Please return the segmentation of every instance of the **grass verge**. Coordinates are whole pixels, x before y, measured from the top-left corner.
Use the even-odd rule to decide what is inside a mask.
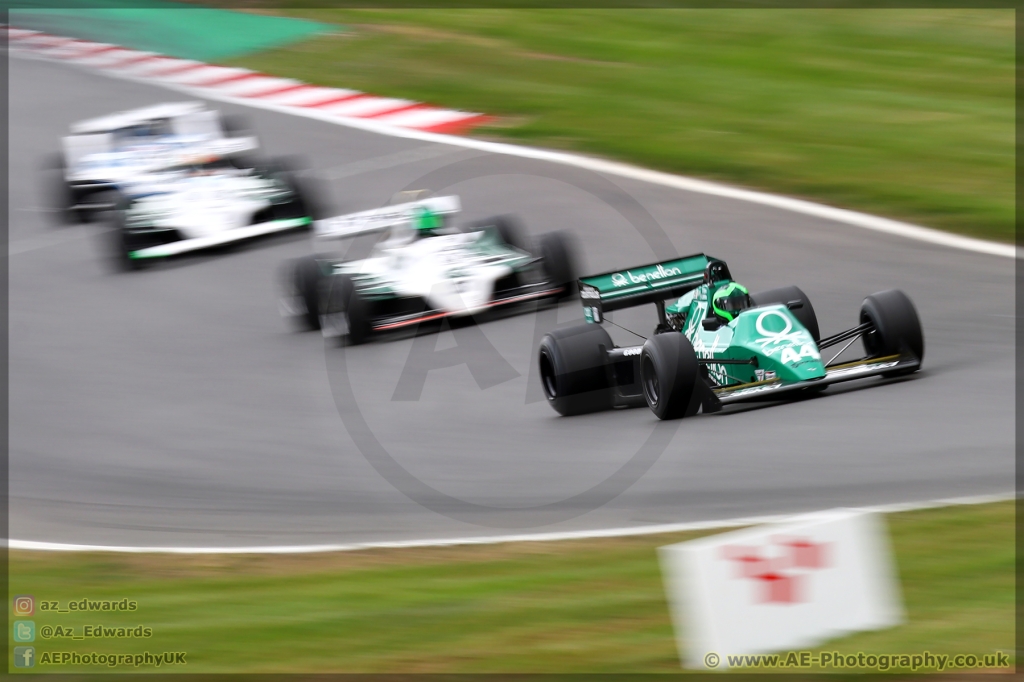
[[[679,665],[656,557],[656,547],[701,535],[686,533],[596,540],[283,556],[204,556],[87,554],[11,551],[10,593],[36,596],[35,627],[63,625],[81,633],[85,625],[153,628],[149,639],[104,640],[36,639],[37,659],[46,651],[125,653],[186,651],[188,672],[676,672]],[[846,637],[820,648],[831,652],[983,654],[1014,650],[1014,504],[1005,502],[900,513],[888,516],[909,622],[895,629]],[[41,602],[83,600],[136,600],[138,609],[129,613],[51,613],[40,610]],[[36,668],[36,672],[97,671],[96,667],[68,666]]]
[[[1014,16],[1012,10],[786,10],[764,9],[716,10],[380,10],[300,9],[301,3],[275,1],[270,12],[344,25],[346,30],[281,49],[236,59],[232,63],[316,83],[429,102],[495,115],[494,124],[473,134],[613,157],[644,166],[802,197],[985,238],[1012,242],[1014,231]]]

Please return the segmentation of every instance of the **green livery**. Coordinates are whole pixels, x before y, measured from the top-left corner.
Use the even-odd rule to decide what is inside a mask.
[[[923,333],[911,299],[898,290],[883,291],[865,298],[858,325],[826,338],[820,337],[816,315],[807,296],[795,286],[752,294],[734,280],[725,262],[704,254],[696,255],[580,278],[579,286],[586,326],[553,332],[542,340],[538,364],[545,393],[554,410],[566,415],[647,404],[661,419],[675,418],[718,409],[730,402],[781,397],[792,392],[818,391],[833,383],[877,375],[888,377],[912,373],[920,367],[924,350]],[[642,346],[616,347],[601,324],[613,310],[653,303],[658,313],[658,324]],[[837,360],[859,338],[867,354],[854,360]],[[834,346],[842,346],[826,358],[823,351]]]

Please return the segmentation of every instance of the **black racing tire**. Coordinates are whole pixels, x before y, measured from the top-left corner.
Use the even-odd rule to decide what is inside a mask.
[[[139,271],[148,265],[149,261],[145,259],[134,259],[129,256],[132,250],[131,238],[126,227],[126,213],[130,205],[128,198],[120,196],[117,205],[111,215],[111,225],[108,235],[110,247],[110,256],[115,270],[121,272]]]
[[[696,414],[701,405],[700,370],[696,354],[689,340],[681,333],[666,333],[652,336],[645,343],[641,352],[640,369],[642,387],[649,407],[660,420],[684,418]]]
[[[258,173],[268,178],[273,178],[284,184],[293,194],[292,200],[272,207],[272,218],[277,219],[287,219],[305,217],[315,219],[322,217],[312,184],[296,170],[302,166],[301,160],[297,157],[277,157],[256,164],[255,168]],[[311,222],[307,229],[312,229]]]
[[[278,219],[285,219],[311,217],[312,212],[310,203],[304,183],[291,171],[282,171],[277,176],[279,180],[289,188],[293,196],[291,201],[274,207],[274,216]]]
[[[816,343],[820,341],[820,333],[817,318],[810,300],[802,290],[795,286],[788,286],[757,293],[751,296],[752,301],[756,307],[780,304],[786,305],[794,301],[801,301],[803,305],[790,311],[793,315],[809,332]]]
[[[318,261],[314,256],[306,256],[295,261],[293,271],[293,284],[296,292],[305,305],[306,312],[301,315],[301,320],[309,330],[316,330],[320,329],[321,298],[324,285],[324,276]]]
[[[538,242],[537,253],[541,259],[541,266],[549,283],[562,289],[554,298],[559,299],[569,298],[575,295],[577,282],[575,264],[575,259],[568,234],[563,232],[551,232],[541,236]]]
[[[44,168],[45,182],[45,196],[46,206],[57,226],[85,223],[89,219],[83,210],[73,208],[78,202],[78,196],[66,180],[66,168],[63,154],[54,154],[47,161]]]
[[[596,324],[586,324],[554,331],[544,336],[539,348],[538,367],[545,397],[554,410],[564,416],[579,415],[609,409],[613,406],[613,396],[607,364],[607,351],[614,347],[612,340],[604,328]]]
[[[220,120],[220,127],[225,137],[245,137],[252,135],[252,127],[249,122],[244,116],[233,114],[222,114]]]
[[[483,220],[475,221],[466,227],[470,229],[481,229],[492,228],[496,230],[499,236],[504,243],[514,248],[529,253],[529,246],[521,226],[515,217],[507,215],[491,217]]]
[[[863,343],[868,356],[881,356],[911,354],[923,363],[924,353],[924,338],[919,316],[910,298],[902,291],[893,289],[872,294],[865,299],[861,308],[860,323],[871,322],[874,326],[874,331],[862,336]],[[920,366],[920,365],[882,374],[886,377],[900,376],[917,371]]]
[[[337,274],[325,279],[324,286],[321,290],[324,312],[331,315],[344,314],[346,318],[348,329],[345,339],[348,345],[360,345],[366,342],[372,334],[371,305],[360,293],[350,276],[346,274]]]

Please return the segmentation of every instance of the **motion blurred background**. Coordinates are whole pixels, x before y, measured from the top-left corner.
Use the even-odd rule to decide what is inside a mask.
[[[829,204],[1002,243],[1014,241],[1014,14],[1012,10],[320,9],[282,2],[211,6],[132,2],[10,10],[16,26],[485,114],[470,136],[564,150]],[[332,518],[347,540],[408,539],[483,533],[434,516],[401,497],[364,464],[337,420],[319,339],[289,335],[274,314],[273,275],[282,259],[309,251],[306,241],[288,240],[123,280],[101,272],[74,229],[55,238],[22,171],[56,148],[68,125],[83,117],[183,96],[11,58],[11,222],[11,259],[12,538],[116,545],[193,544],[281,544],[336,541]],[[10,592],[64,600],[82,596],[138,598],[159,649],[190,651],[188,672],[666,672],[680,668],[654,549],[701,533],[645,537],[278,556],[11,552]],[[1005,493],[1013,489],[1014,263],[866,233],[830,221],[625,186],[648,206],[679,249],[712,251],[756,277],[801,280],[824,320],[838,326],[870,291],[906,285],[924,319],[931,366],[913,381],[780,408],[685,425],[645,484],[576,528],[720,518],[762,512]],[[1014,650],[1013,502],[895,513],[888,518],[909,618],[898,628],[831,641],[828,651],[987,653]],[[583,236],[589,270],[656,260],[629,230],[556,181],[515,185],[483,180],[460,187],[471,210],[520,211],[533,228],[570,225]],[[614,470],[619,462],[572,449],[584,433],[647,434],[650,414],[617,414],[560,432],[544,405],[523,405],[532,322],[493,325],[490,332],[522,378],[499,403],[575,458],[553,471]],[[301,145],[319,172],[409,151],[391,139],[263,112],[252,117],[268,148],[284,154]],[[475,445],[456,456],[407,460],[469,497],[488,475],[472,468],[480,460],[510,478],[535,462],[454,416],[422,441],[465,432]],[[332,193],[345,209],[366,208],[436,167],[421,161],[377,175],[339,174]],[[354,384],[369,387],[377,365],[400,368],[407,342],[357,358]],[[795,443],[751,456],[715,449],[723,431]],[[390,412],[377,415],[384,437],[414,448],[418,436],[401,430]],[[506,504],[527,498],[548,482],[540,475],[502,491]]]
[[[625,159],[641,165],[797,195],[968,234],[1010,241],[1013,233],[1013,12],[1008,10],[779,9],[442,10],[311,9],[304,3],[239,3],[239,13],[187,8],[172,3],[112,2],[99,9],[12,10],[12,20],[25,27],[136,47],[182,57],[242,66],[322,85],[349,88],[491,114],[495,120],[479,134]]]

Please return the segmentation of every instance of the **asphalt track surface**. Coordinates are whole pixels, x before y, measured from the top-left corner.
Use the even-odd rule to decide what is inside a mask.
[[[269,154],[302,154],[338,213],[380,206],[397,190],[422,187],[462,196],[466,218],[517,213],[532,236],[559,228],[575,233],[583,271],[604,271],[700,251],[722,258],[752,291],[796,283],[811,297],[824,335],[854,325],[864,295],[892,287],[904,289],[918,306],[926,334],[925,369],[907,380],[852,382],[798,402],[735,409],[662,424],[646,408],[561,419],[542,400],[534,364],[534,345],[552,325],[583,320],[578,301],[425,335],[343,348],[288,326],[278,313],[277,279],[282,263],[313,249],[305,235],[284,236],[169,263],[138,273],[112,274],[104,259],[103,225],[55,226],[41,190],[40,166],[74,120],[183,97],[177,93],[41,61],[10,59],[10,526],[13,539],[84,544],[164,546],[291,545],[455,537],[657,524],[1006,492],[1014,487],[1014,260],[953,250],[784,211],[536,161],[385,136],[273,112],[215,103],[220,109],[248,115]],[[646,335],[654,325],[653,309],[614,313],[614,322]],[[426,370],[435,357],[461,364]],[[612,329],[621,344],[635,339]]]

